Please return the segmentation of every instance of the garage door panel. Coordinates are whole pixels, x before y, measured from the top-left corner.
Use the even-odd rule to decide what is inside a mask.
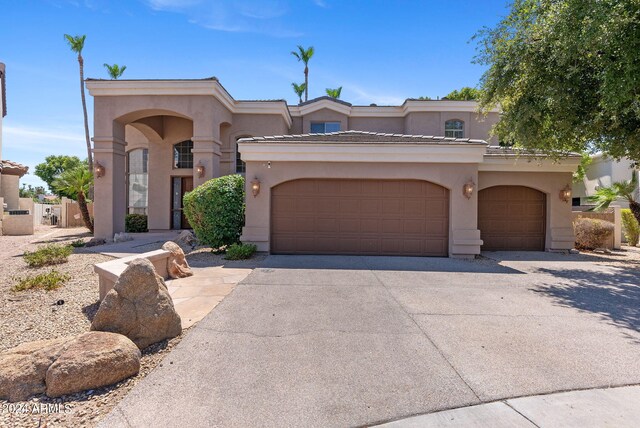
[[[284,183],[273,188],[271,194],[271,250],[275,253],[311,254],[316,253],[359,254],[416,255],[444,256],[448,255],[448,211],[449,201],[448,190],[431,183],[414,180],[373,180],[303,179]]]
[[[531,188],[520,186],[496,186],[479,191],[478,200],[478,224],[483,242],[482,249],[487,251],[508,250],[528,250],[543,251],[545,246],[546,222],[546,197],[543,193]]]

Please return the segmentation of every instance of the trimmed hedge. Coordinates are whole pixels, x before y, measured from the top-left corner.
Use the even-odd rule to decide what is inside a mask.
[[[215,248],[238,243],[244,223],[244,213],[245,209],[244,196],[245,179],[241,176],[236,174],[212,179],[204,183],[185,195],[183,201],[184,212],[198,239],[202,244]]]
[[[141,214],[127,214],[125,218],[125,233],[140,233],[147,232],[148,228],[147,215]]]
[[[630,209],[622,209],[621,214],[624,233],[627,243],[631,246],[635,246],[638,244],[640,237],[640,226],[638,222]]]
[[[237,244],[238,243],[230,245],[227,249],[225,259],[230,260],[242,260],[250,258],[257,250],[257,246],[253,244],[245,244],[243,243]]]
[[[610,222],[602,220],[587,218],[577,218],[573,223],[576,242],[576,248],[580,250],[593,250],[604,247],[606,241],[614,232],[614,224]]]

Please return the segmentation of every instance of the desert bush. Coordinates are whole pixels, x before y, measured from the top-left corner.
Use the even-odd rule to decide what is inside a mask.
[[[640,238],[640,226],[630,209],[622,209],[621,212],[622,221],[624,232],[624,234],[628,244],[632,246],[636,246]]]
[[[48,291],[56,289],[60,287],[70,279],[70,275],[53,270],[49,272],[36,275],[29,275],[23,278],[17,280],[17,284],[13,286],[12,290],[18,292],[33,289],[43,289]]]
[[[599,248],[603,248],[607,239],[614,233],[614,224],[610,222],[602,220],[587,218],[577,218],[573,223],[576,242],[576,248],[582,250],[593,250]]]
[[[83,239],[78,239],[71,242],[70,245],[75,248],[78,248],[86,246],[86,244]]]
[[[147,232],[148,228],[147,215],[141,214],[127,214],[125,218],[125,233],[140,233]]]
[[[244,223],[244,178],[240,175],[229,175],[212,179],[197,187],[185,195],[183,200],[184,212],[200,243],[215,248],[238,243]]]
[[[241,244],[236,243],[229,246],[226,251],[225,259],[230,260],[238,260],[247,259],[251,257],[255,253],[257,249],[256,245],[252,244],[247,244],[239,243]]]
[[[69,255],[71,255],[73,251],[73,247],[69,245],[55,244],[46,244],[48,245],[41,246],[32,252],[26,251],[24,253],[23,258],[29,267],[38,267],[66,263],[68,260]]]

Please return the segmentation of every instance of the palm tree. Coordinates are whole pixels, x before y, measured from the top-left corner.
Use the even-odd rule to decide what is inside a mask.
[[[89,171],[93,171],[93,158],[89,130],[84,84],[84,66],[82,54],[81,55],[85,43],[86,35],[78,36],[72,36],[66,33],[64,36],[72,51],[77,53],[80,73],[80,80],[81,96],[84,119],[85,135],[87,150]]]
[[[93,173],[84,165],[80,165],[74,168],[66,170],[59,175],[52,183],[54,188],[59,191],[63,191],[67,193],[77,193],[77,200],[85,226],[93,233],[94,229],[93,221],[89,214],[86,196],[93,183]]]
[[[630,209],[636,219],[640,224],[640,203],[636,198],[636,192],[638,188],[638,172],[633,170],[631,180],[620,182],[614,182],[610,187],[601,187],[597,189],[595,195],[588,198],[590,202],[596,202],[595,211],[606,209],[614,201],[620,199],[627,201]]]
[[[341,94],[342,87],[341,87],[334,89],[326,88],[326,94],[330,97],[335,99],[339,99]]]
[[[117,64],[110,65],[105,63],[104,66],[108,71],[108,73],[112,80],[116,80],[122,76],[127,67],[124,65],[121,67]]]
[[[310,48],[304,49],[301,45],[297,45],[298,51],[299,52],[293,51],[290,53],[295,56],[298,60],[303,62],[305,66],[304,70],[305,80],[304,84],[305,86],[304,90],[305,96],[305,101],[308,101],[308,63],[314,53],[314,49],[312,45]]]
[[[292,83],[292,86],[294,91],[297,95],[299,98],[299,103],[302,103],[302,95],[305,91],[306,87],[306,84],[304,83],[300,84]]]

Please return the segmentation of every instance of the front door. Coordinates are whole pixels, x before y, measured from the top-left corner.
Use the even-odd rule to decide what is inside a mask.
[[[183,210],[183,198],[185,194],[193,189],[193,178],[189,176],[190,177],[172,177],[172,205],[171,209],[172,229],[191,229]]]

